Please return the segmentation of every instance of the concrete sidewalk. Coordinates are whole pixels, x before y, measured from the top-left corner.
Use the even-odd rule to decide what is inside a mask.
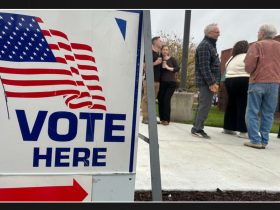
[[[222,128],[205,127],[205,131],[213,138],[209,140],[193,137],[190,132],[192,125],[181,124],[177,123],[172,123],[168,126],[158,125],[161,169],[162,186],[163,190],[179,190],[190,191],[194,190],[205,191],[213,191],[218,188],[222,190],[266,191],[280,191],[280,139],[277,139],[277,134],[271,134],[269,144],[266,149],[259,150],[243,146],[244,139],[229,135],[222,134]],[[147,143],[139,138],[137,159],[136,182],[136,190],[151,190],[149,148]],[[148,137],[148,126],[140,123],[139,132]]]

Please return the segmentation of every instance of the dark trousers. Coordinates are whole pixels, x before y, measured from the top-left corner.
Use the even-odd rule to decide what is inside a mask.
[[[234,131],[245,132],[243,133],[247,132],[246,122],[245,121],[245,117],[247,102],[247,94],[248,90],[249,78],[247,77],[237,77],[235,78],[227,78],[225,81],[225,86],[227,90],[228,96],[228,101],[224,117],[224,129]]]
[[[158,103],[160,120],[170,122],[171,103],[171,98],[176,88],[176,82],[161,82],[160,85],[158,96]]]

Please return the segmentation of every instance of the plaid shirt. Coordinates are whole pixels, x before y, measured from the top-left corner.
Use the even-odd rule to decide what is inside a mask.
[[[198,46],[196,50],[195,63],[196,87],[206,86],[210,86],[216,83],[219,83],[221,79],[220,64],[219,56],[216,48],[209,38],[205,37]]]

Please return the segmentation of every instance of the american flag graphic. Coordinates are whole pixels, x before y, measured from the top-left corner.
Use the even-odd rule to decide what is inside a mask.
[[[70,109],[88,108],[102,110],[106,111],[105,97],[103,95],[102,88],[98,74],[92,47],[86,44],[72,42],[65,33],[59,30],[51,29],[38,17],[6,13],[0,13],[0,71],[1,81],[4,87],[5,94],[7,98],[34,98],[61,97]]]

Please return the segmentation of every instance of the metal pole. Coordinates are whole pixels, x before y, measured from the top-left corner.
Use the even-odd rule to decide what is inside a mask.
[[[157,125],[155,101],[154,79],[152,54],[151,31],[151,27],[150,10],[143,10],[143,26],[144,46],[144,50],[146,66],[147,67],[146,72],[147,91],[148,115],[149,122],[148,123],[149,136],[150,142],[149,141],[150,159],[151,176],[152,190],[152,197],[153,201],[162,201],[161,175],[160,170],[159,148],[158,139]]]
[[[191,10],[185,10],[185,15],[184,28],[183,43],[182,60],[181,78],[179,91],[186,91],[186,86],[187,86],[186,82],[187,72],[188,54],[189,44],[190,23],[191,19]]]

